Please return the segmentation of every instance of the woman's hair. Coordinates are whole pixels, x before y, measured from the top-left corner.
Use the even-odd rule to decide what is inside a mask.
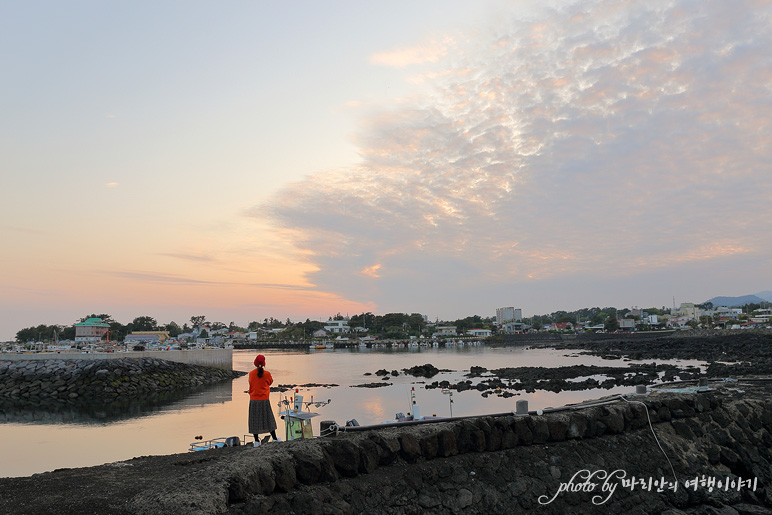
[[[263,366],[259,365],[258,365],[257,369],[258,369],[257,375],[258,377],[262,377],[264,372],[264,370]]]

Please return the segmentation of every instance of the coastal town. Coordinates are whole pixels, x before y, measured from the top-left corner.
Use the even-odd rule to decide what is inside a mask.
[[[494,316],[484,318],[476,315],[452,321],[430,320],[427,315],[396,313],[377,315],[368,312],[351,316],[338,314],[325,320],[294,322],[289,319],[283,322],[273,318],[250,322],[245,328],[234,323],[208,322],[205,316],[193,316],[181,326],[175,322],[160,324],[150,316],[139,316],[126,326],[106,314],[83,317],[71,326],[44,325],[18,330],[15,341],[0,344],[3,353],[72,352],[114,352],[219,348],[247,348],[251,346],[292,345],[325,348],[360,346],[438,346],[466,340],[495,341],[508,335],[550,333],[556,334],[621,333],[655,331],[680,331],[694,329],[723,329],[738,330],[772,328],[772,308],[770,302],[763,301],[737,307],[717,306],[710,302],[701,304],[683,303],[677,308],[591,308],[570,312],[561,311],[548,315],[524,317],[522,308],[506,307],[497,308]]]

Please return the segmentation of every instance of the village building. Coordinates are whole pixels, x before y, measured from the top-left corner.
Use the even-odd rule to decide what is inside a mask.
[[[75,329],[75,343],[97,343],[109,332],[110,325],[106,323],[100,318],[89,318],[84,321],[74,325]]]
[[[348,325],[348,321],[344,320],[328,320],[323,329],[329,333],[337,334],[348,333],[350,329]]]
[[[518,308],[510,307],[496,308],[496,323],[499,327],[509,322],[518,322],[522,321],[522,310]]]
[[[126,336],[124,339],[124,343],[145,342],[164,342],[170,338],[169,331],[134,331]]]

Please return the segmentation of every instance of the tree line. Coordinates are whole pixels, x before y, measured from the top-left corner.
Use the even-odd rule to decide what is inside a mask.
[[[206,327],[211,331],[227,328],[230,331],[247,332],[261,330],[282,329],[278,334],[278,338],[289,339],[311,338],[314,332],[324,327],[329,321],[346,319],[340,313],[329,317],[327,322],[307,319],[303,322],[294,322],[288,318],[284,321],[271,317],[252,321],[245,326],[240,326],[234,322],[227,324],[218,321],[210,322],[205,315],[192,316],[189,321],[181,325],[174,321],[160,325],[157,320],[150,316],[141,316],[134,318],[129,324],[121,324],[111,314],[88,314],[75,323],[83,322],[89,318],[98,318],[109,325],[109,339],[121,341],[129,334],[138,331],[168,331],[173,338],[185,333],[190,333],[196,328]],[[348,318],[349,328],[363,327],[370,334],[377,334],[385,338],[402,339],[431,332],[425,316],[418,313],[388,313],[380,316],[367,311]],[[49,342],[56,340],[75,340],[75,325],[41,325],[20,329],[16,334],[16,342],[38,341]],[[443,323],[456,326],[459,332],[477,328],[495,329],[495,319],[475,315]]]
[[[117,321],[110,314],[91,314],[77,320],[82,322],[89,318],[99,318],[109,325],[109,339],[120,340],[133,331],[168,331],[172,338],[184,333],[189,333],[197,327],[207,327],[211,330],[227,329],[231,331],[248,332],[263,329],[283,329],[277,336],[284,339],[310,338],[314,332],[326,326],[326,322],[307,319],[303,322],[294,322],[288,318],[283,321],[272,317],[251,321],[245,326],[240,326],[234,322],[227,324],[218,321],[210,322],[205,315],[191,316],[189,321],[180,325],[174,321],[161,325],[152,316],[138,316],[125,325]],[[379,316],[368,311],[350,316],[347,324],[352,328],[361,327],[367,330],[367,334],[374,334],[391,339],[403,339],[411,336],[430,335],[433,331],[432,326],[424,315],[417,313],[387,313]],[[616,330],[619,326],[617,320],[629,314],[631,310],[627,308],[619,309],[615,307],[592,307],[569,311],[557,311],[524,319],[525,323],[537,330],[549,324],[569,322],[573,323],[589,321],[591,325],[604,325],[607,330]],[[42,324],[19,330],[16,334],[17,342],[39,341],[72,340],[76,337],[74,325],[51,325]],[[455,326],[459,333],[472,329],[489,329],[496,332],[495,317],[471,316],[440,323]],[[770,305],[769,303],[755,304],[751,303],[742,307],[744,313],[749,313]],[[668,309],[651,307],[642,310],[651,315],[664,315]],[[328,321],[346,319],[338,313],[329,317]],[[711,302],[696,306],[708,310],[714,307]]]

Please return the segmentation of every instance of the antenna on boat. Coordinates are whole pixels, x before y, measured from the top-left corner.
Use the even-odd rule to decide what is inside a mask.
[[[419,407],[417,406],[415,392],[415,387],[411,387],[411,414],[413,418],[413,420],[416,420],[420,418]]]
[[[442,391],[443,394],[449,395],[449,399],[450,415],[451,419],[453,416],[452,408],[453,404],[453,390],[450,388],[443,388]]]

